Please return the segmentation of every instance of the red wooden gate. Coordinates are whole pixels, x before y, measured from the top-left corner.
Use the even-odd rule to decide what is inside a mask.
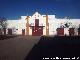
[[[32,35],[35,36],[39,36],[43,35],[43,27],[42,26],[40,27],[41,26],[35,28],[34,26],[32,29]]]
[[[57,28],[57,35],[60,36],[64,36],[64,28]]]
[[[72,36],[73,36],[75,32],[74,33],[74,28],[69,28],[69,35]]]
[[[35,26],[29,26],[32,27],[32,35],[35,36],[39,36],[43,35],[43,27],[45,26],[39,26],[39,19],[35,19]]]

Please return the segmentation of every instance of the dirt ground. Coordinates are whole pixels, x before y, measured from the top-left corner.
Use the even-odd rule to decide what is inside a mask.
[[[16,37],[18,35],[0,35],[0,40],[2,40],[12,38]]]
[[[53,37],[41,37],[41,38],[38,43],[38,44],[34,46],[28,55],[29,56],[26,56],[25,60],[58,60],[56,59],[61,60],[67,60],[66,58],[70,58],[68,60],[70,60],[74,59],[75,60],[80,60],[80,36],[57,36]]]
[[[40,36],[19,36],[12,38],[8,39],[0,40],[0,60],[24,60],[24,59],[28,54],[29,52],[35,44],[37,44],[40,39]]]

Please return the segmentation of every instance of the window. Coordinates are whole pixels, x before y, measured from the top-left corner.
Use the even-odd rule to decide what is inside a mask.
[[[34,25],[34,23],[29,24],[32,25]]]
[[[18,30],[17,28],[16,30]]]

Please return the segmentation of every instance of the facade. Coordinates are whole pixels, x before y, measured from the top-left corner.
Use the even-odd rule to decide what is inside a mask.
[[[35,36],[46,35],[71,35],[69,34],[74,35],[79,35],[80,31],[78,31],[79,29],[80,23],[80,19],[69,19],[63,18],[65,19],[59,19],[55,18],[55,15],[42,15],[37,12],[36,12],[31,16],[21,16],[21,18],[17,20],[7,20],[8,25],[6,29],[6,34],[10,34],[25,35],[31,35]]]

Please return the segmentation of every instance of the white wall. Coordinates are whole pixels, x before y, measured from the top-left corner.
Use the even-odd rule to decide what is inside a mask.
[[[60,25],[63,25],[64,26],[64,24],[68,22],[68,23],[70,22],[70,23],[72,23],[69,27],[64,29],[66,31],[64,31],[64,34],[66,34],[69,35],[69,32],[68,32],[69,28],[75,27],[76,29],[79,28],[79,24],[80,24],[80,19],[71,19],[69,20],[69,19],[57,19],[57,18],[55,18],[55,15],[48,15],[48,22],[49,22],[49,35],[54,35],[57,34],[56,30],[57,28],[60,28]],[[26,22],[28,21],[26,19],[27,16],[21,16],[21,19],[18,20],[7,20],[8,23],[8,27],[7,28],[14,28],[15,32],[13,32],[13,34],[22,34],[22,29],[25,29],[25,32],[26,32]],[[30,18],[29,18],[29,24],[31,24],[31,26],[35,26],[35,19],[39,19],[39,26],[42,26],[42,25],[45,26],[43,30],[43,35],[46,35],[46,15],[41,15],[37,12],[33,14],[33,16],[29,16]],[[32,29],[29,28],[29,35],[32,35]],[[78,32],[75,30],[75,32]],[[18,29],[17,31],[16,29]],[[77,34],[77,33],[76,34]]]
[[[8,25],[7,28],[11,28],[13,32],[13,34],[22,34],[22,29],[25,29],[26,27],[26,20],[22,19],[18,20],[7,20]],[[18,30],[17,31],[17,29],[18,29]]]
[[[58,27],[59,29],[61,25],[66,26],[64,24],[68,22],[68,23],[72,23],[68,28],[64,28],[64,34],[69,35],[69,30],[68,32],[69,28],[70,28],[74,27],[75,29],[75,35],[79,34],[77,32],[77,28],[79,28],[80,20],[80,19],[69,19],[71,20],[67,19],[58,19],[54,17],[51,16],[47,19],[49,19],[49,35],[53,35],[57,34],[56,28],[57,29]]]
[[[43,35],[46,35],[46,15],[42,15],[43,19],[42,22],[43,20],[43,27],[44,25],[43,30]]]

